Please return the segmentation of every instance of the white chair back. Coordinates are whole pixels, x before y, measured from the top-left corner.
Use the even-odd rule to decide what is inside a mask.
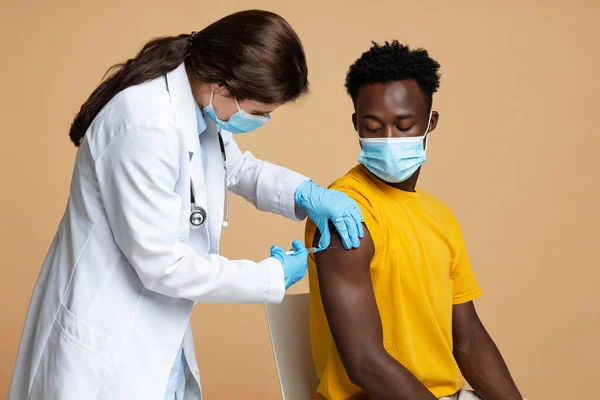
[[[287,295],[281,304],[266,304],[265,308],[271,339],[283,400],[314,400],[316,396],[316,390],[319,383],[313,361],[310,339],[309,316],[309,293],[294,295]]]

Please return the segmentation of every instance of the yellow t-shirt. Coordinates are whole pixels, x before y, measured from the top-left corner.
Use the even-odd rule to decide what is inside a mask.
[[[384,346],[388,353],[410,371],[438,398],[454,394],[465,384],[453,355],[452,332],[452,305],[471,301],[481,294],[468,258],[459,225],[449,208],[432,196],[421,191],[405,192],[387,185],[360,165],[332,184],[331,188],[344,192],[356,201],[362,210],[367,227],[374,243],[375,251],[370,267],[374,291],[383,326]],[[336,348],[323,310],[314,258],[310,256],[309,263],[311,339],[315,364],[320,381],[317,397],[332,400],[346,400],[365,393],[349,380]],[[311,247],[316,228],[310,221],[306,229],[306,244]]]

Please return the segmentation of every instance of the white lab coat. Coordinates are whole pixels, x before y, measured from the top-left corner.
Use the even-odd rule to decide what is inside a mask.
[[[218,255],[224,197],[222,158],[215,125],[211,122],[199,138],[194,100],[185,70],[183,65],[165,76],[125,90],[113,98],[94,120],[77,154],[67,208],[42,268],[33,293],[23,332],[8,400],[164,399],[169,374],[182,341],[188,367],[194,379],[188,379],[185,399],[200,399],[200,383],[190,323],[190,315],[195,302],[269,303],[282,301],[284,291],[284,279],[281,264],[271,257],[259,263],[245,260],[229,260]],[[228,188],[252,203],[260,210],[272,212],[297,220],[305,218],[295,210],[294,191],[306,177],[241,152],[230,133],[222,132],[227,154]],[[190,198],[190,177],[194,183],[197,204],[208,210],[207,222],[200,230],[189,230]]]

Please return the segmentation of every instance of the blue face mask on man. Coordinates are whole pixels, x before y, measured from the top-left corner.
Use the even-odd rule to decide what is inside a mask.
[[[427,128],[423,136],[415,137],[371,138],[359,138],[361,143],[361,151],[359,157],[359,162],[365,166],[369,171],[384,181],[391,183],[397,183],[402,182],[410,178],[427,159],[426,152],[426,138],[429,131],[432,113],[430,112]]]
[[[211,92],[211,96],[209,105],[203,108],[203,111],[216,123],[219,128],[235,134],[248,133],[260,127],[270,120],[270,116],[259,116],[250,114],[240,108],[238,101],[235,99],[238,111],[231,116],[228,121],[222,121],[217,116],[213,106],[213,100],[214,88]]]

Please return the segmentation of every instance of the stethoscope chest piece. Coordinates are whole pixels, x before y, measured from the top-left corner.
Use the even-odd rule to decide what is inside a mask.
[[[207,214],[205,210],[201,207],[194,204],[193,203],[189,219],[191,229],[197,229],[203,226],[206,221]]]
[[[190,197],[191,209],[189,218],[190,228],[193,229],[198,229],[205,224],[207,217],[206,210],[196,204],[196,199],[193,181],[190,177]],[[225,217],[221,227],[228,227],[229,211],[229,202],[227,186],[227,176],[226,153],[224,143],[219,129],[217,133],[221,152],[222,153],[224,173],[224,187],[225,209]]]

